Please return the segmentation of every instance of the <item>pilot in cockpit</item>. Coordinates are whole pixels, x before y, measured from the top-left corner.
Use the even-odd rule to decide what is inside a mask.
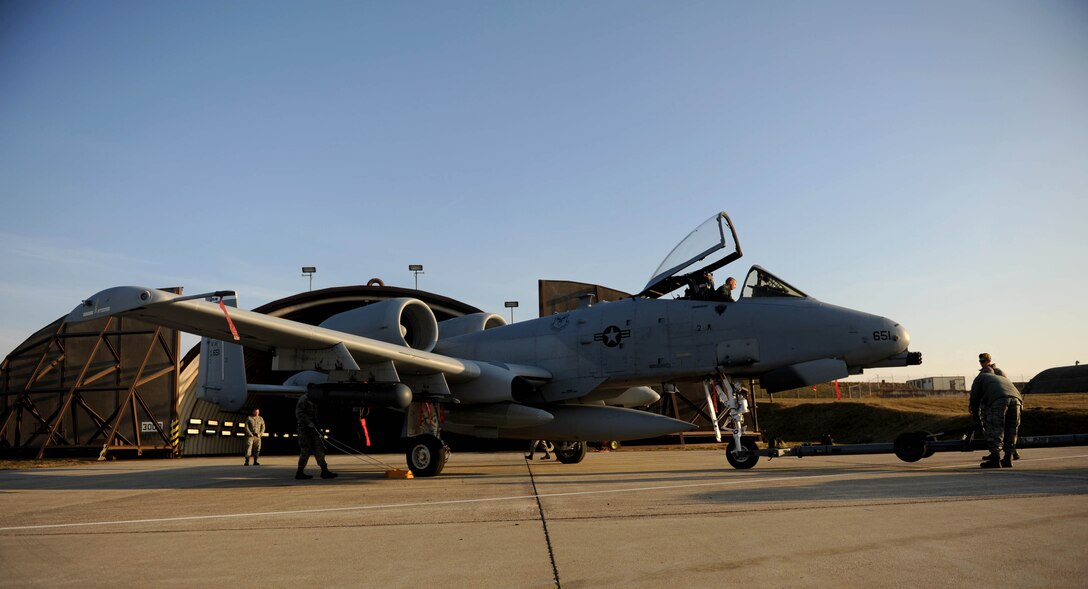
[[[727,302],[736,302],[731,292],[737,288],[737,282],[734,277],[730,276],[721,287],[714,291],[716,299]]]

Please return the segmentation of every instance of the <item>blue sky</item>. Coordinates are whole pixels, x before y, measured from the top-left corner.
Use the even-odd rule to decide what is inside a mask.
[[[1044,368],[1088,360],[1086,312],[1088,232],[1088,3],[1071,1],[853,2],[322,2],[8,2],[0,3],[0,261],[0,356],[98,290],[114,285],[183,286],[191,293],[233,287],[248,308],[306,289],[299,267],[315,264],[314,288],[364,283],[372,277],[411,287],[410,263],[426,265],[419,286],[507,316],[502,302],[519,299],[518,321],[536,314],[536,279],[571,279],[637,292],[677,240],[717,210],[733,217],[745,255],[733,268],[739,278],[756,262],[822,300],[892,317],[906,325],[926,362],[920,367],[869,372],[861,379],[973,374],[977,353],[988,350],[1013,377],[1027,379]]]

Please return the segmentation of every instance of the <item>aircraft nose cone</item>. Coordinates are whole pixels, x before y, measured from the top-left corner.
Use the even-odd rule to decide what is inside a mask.
[[[904,326],[894,322],[891,329],[893,341],[897,343],[900,351],[905,350],[908,348],[910,341],[910,335]]]

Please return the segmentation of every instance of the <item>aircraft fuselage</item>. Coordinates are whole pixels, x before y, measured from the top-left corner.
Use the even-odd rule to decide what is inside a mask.
[[[575,376],[595,381],[593,388],[613,389],[644,384],[698,380],[721,371],[736,376],[758,376],[779,368],[825,359],[841,360],[852,371],[907,350],[909,336],[903,327],[890,319],[831,305],[809,298],[767,298],[729,302],[683,299],[624,299],[440,341],[437,352],[455,357],[492,362],[536,365],[551,371],[558,385],[548,390],[548,401],[581,396],[589,391],[564,390],[562,384]]]

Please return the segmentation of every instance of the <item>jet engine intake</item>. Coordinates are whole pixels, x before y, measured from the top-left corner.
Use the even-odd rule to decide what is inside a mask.
[[[500,315],[493,313],[482,313],[474,313],[448,319],[438,323],[439,339],[445,339],[507,325],[506,320]]]
[[[330,383],[312,383],[307,386],[307,395],[311,400],[318,401],[331,400],[349,402],[358,406],[374,408],[386,408],[405,409],[411,404],[413,395],[411,389],[405,384],[396,382],[386,383],[366,383],[332,382]]]
[[[322,322],[320,327],[336,330],[429,352],[433,351],[438,339],[438,323],[431,309],[422,301],[412,298],[395,298],[381,301],[334,315]]]

